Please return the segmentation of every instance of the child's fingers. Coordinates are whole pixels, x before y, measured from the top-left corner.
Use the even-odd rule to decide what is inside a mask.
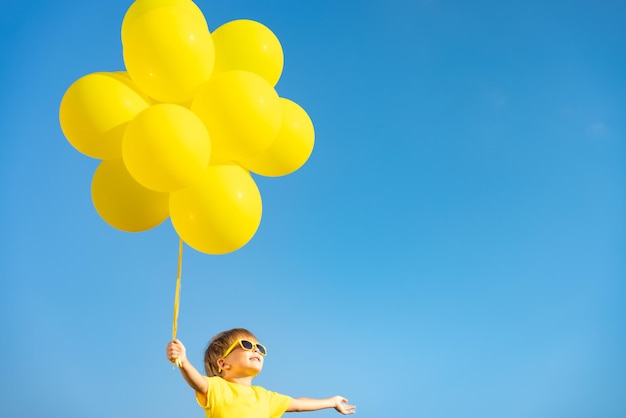
[[[342,405],[341,411],[340,412],[344,414],[353,414],[356,412],[355,409],[356,407],[353,405]]]
[[[173,347],[175,347],[181,351],[185,349],[184,346],[180,340],[176,339],[174,340],[173,340],[168,344],[171,345]]]
[[[182,352],[181,347],[174,342],[176,341],[172,341],[167,345],[166,350],[166,354],[167,358],[171,361],[175,361],[180,356]]]

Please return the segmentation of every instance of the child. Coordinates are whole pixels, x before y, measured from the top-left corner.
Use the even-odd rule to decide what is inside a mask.
[[[205,352],[204,361],[207,376],[202,376],[187,359],[185,347],[180,340],[171,341],[166,348],[167,358],[173,362],[178,360],[181,374],[191,388],[195,390],[196,400],[205,410],[206,418],[267,418],[280,417],[285,412],[313,411],[328,408],[334,408],[343,415],[355,413],[355,406],[347,404],[347,399],[341,396],[336,396],[324,399],[293,398],[252,385],[252,379],[258,375],[262,369],[266,349],[249,330],[235,328],[218,334],[212,338]]]

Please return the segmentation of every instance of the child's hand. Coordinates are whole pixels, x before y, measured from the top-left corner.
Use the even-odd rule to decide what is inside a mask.
[[[187,360],[185,347],[180,340],[176,339],[167,344],[166,351],[166,356],[170,362],[175,362],[177,359],[181,364]]]
[[[354,414],[356,411],[356,406],[347,404],[348,400],[345,398],[341,396],[334,396],[333,399],[335,403],[335,404],[334,408],[340,413],[346,415],[350,414]]]

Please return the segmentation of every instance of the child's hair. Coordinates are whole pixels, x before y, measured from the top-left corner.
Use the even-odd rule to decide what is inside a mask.
[[[250,339],[257,340],[253,333],[243,328],[235,328],[233,329],[221,332],[216,335],[210,340],[204,356],[204,362],[206,374],[208,376],[219,376],[218,367],[217,362],[231,345],[238,339]]]

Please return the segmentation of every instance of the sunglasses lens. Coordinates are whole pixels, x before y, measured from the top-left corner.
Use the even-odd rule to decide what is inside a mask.
[[[252,350],[254,346],[253,343],[247,340],[241,340],[241,346],[246,350]]]
[[[264,346],[260,344],[257,343],[256,346],[260,354],[265,355],[266,355],[266,350]]]

